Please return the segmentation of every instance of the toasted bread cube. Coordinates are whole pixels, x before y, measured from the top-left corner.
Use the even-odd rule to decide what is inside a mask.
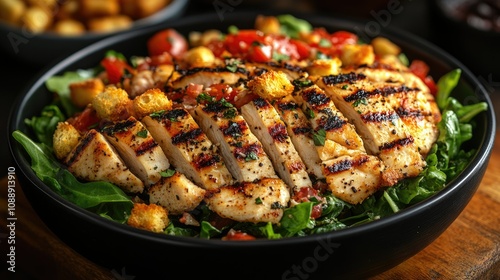
[[[342,48],[342,52],[340,57],[343,65],[357,65],[355,66],[364,65],[372,65],[375,59],[375,56],[372,45],[355,45],[347,44]]]
[[[339,72],[342,62],[339,58],[335,57],[336,58],[328,59],[322,59],[314,60],[311,64],[307,69],[309,74],[312,76],[318,76],[337,75]]]
[[[79,0],[79,11],[82,17],[87,18],[100,17],[104,17],[118,15],[120,12],[120,4],[118,0],[108,0],[104,1],[100,0]]]
[[[275,16],[269,16],[259,15],[256,17],[255,24],[255,29],[259,30],[266,34],[280,34],[281,30],[280,29],[280,24],[278,20]]]
[[[59,9],[56,14],[58,20],[66,19],[76,19],[78,16],[77,12],[78,14],[79,7],[80,5],[78,0],[67,0],[65,1],[59,5]]]
[[[166,208],[170,214],[176,215],[193,210],[201,203],[204,198],[206,191],[196,185],[181,173],[176,172],[172,177],[163,177],[149,189],[150,203],[158,204]]]
[[[133,108],[136,115],[138,119],[140,119],[145,116],[155,112],[158,112],[164,110],[170,110],[172,107],[172,103],[167,97],[164,92],[156,88],[148,90],[142,94],[134,98],[133,103]]]
[[[133,111],[133,104],[132,100],[130,100],[126,91],[122,89],[112,86],[108,86],[103,91],[93,98],[91,104],[95,109],[99,118],[113,121],[117,121],[125,119],[129,117]]]
[[[26,3],[30,6],[36,6],[48,9],[52,9],[55,8],[57,4],[57,0],[25,0]]]
[[[17,24],[26,10],[26,6],[24,2],[21,0],[0,0],[0,19],[8,22],[12,24]]]
[[[96,18],[89,20],[88,25],[89,30],[95,32],[100,32],[102,33],[107,32],[111,32],[120,30],[128,28],[133,24],[133,20],[129,17],[124,15],[115,15],[117,16],[112,16]]]
[[[184,57],[186,62],[192,67],[208,67],[213,66],[213,65],[215,61],[215,57],[212,51],[208,48],[204,46],[199,46],[197,47],[191,48],[191,49],[187,51]]]
[[[371,42],[372,47],[373,45],[374,53],[379,56],[392,55],[397,56],[401,51],[400,47],[398,46],[388,39],[384,37],[375,37]]]
[[[168,213],[166,209],[161,206],[154,204],[135,203],[132,209],[131,214],[128,219],[127,224],[133,227],[143,229],[154,232],[161,232],[168,226],[169,222]]]
[[[253,92],[253,93],[257,94],[263,98],[271,100],[283,97],[289,95],[293,92],[294,88],[292,84],[289,80],[286,74],[280,71],[269,71],[261,75],[248,82],[248,86]]]
[[[93,98],[94,98],[100,93],[104,90],[104,84],[101,79],[95,78],[69,84],[70,96],[71,100],[76,107],[82,108],[86,106],[91,103]]]
[[[72,125],[67,122],[59,122],[54,133],[53,138],[53,146],[54,152],[57,158],[61,160],[67,157],[67,156],[78,143],[79,143],[81,136],[78,130]]]

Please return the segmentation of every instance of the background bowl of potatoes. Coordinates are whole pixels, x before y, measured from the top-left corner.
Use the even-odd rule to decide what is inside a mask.
[[[189,0],[150,0],[146,1],[138,0],[0,0],[0,50],[10,56],[25,63],[40,65],[49,64],[94,42],[109,36],[158,24],[180,17],[187,6]]]

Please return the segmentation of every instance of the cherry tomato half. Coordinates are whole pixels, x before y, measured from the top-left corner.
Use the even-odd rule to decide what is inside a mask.
[[[147,45],[148,51],[150,56],[157,56],[162,54],[166,52],[176,59],[180,59],[188,49],[188,45],[187,41],[184,36],[183,36],[174,29],[169,28],[158,32],[155,34],[148,40]]]

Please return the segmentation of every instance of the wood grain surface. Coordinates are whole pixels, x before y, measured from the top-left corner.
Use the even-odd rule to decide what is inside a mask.
[[[421,252],[394,268],[370,279],[374,280],[387,279],[500,279],[500,131],[497,135],[495,146],[485,175],[478,190],[470,202],[461,214],[443,234]],[[122,279],[126,275],[126,271],[112,271],[98,266],[71,249],[56,237],[43,223],[31,207],[22,192],[21,186],[16,182],[16,201],[15,205],[16,225],[15,231],[16,247],[16,273],[8,272],[6,261],[2,261],[4,267],[0,273],[0,279]],[[7,192],[8,186],[7,177],[0,179],[0,211],[1,215],[0,250],[2,259],[6,259],[9,252],[7,224]]]

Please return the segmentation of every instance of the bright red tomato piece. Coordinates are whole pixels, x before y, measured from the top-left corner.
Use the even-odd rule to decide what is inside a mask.
[[[180,59],[188,49],[188,45],[187,41],[184,36],[177,32],[176,30],[170,28],[158,32],[155,34],[148,40],[147,45],[148,51],[150,56],[157,56],[162,54],[166,52],[176,59]]]
[[[254,240],[257,239],[253,236],[247,233],[234,230],[230,230],[227,235],[222,239],[225,240]]]
[[[99,117],[97,115],[96,111],[90,107],[86,107],[82,112],[73,117],[68,119],[68,123],[72,124],[79,132],[84,133],[88,131],[91,128],[97,125],[100,121]]]
[[[113,56],[109,56],[101,60],[101,64],[104,68],[106,72],[109,83],[114,84],[119,83],[125,73],[125,69],[126,70],[130,72],[133,72],[134,70],[127,62],[119,58]]]

